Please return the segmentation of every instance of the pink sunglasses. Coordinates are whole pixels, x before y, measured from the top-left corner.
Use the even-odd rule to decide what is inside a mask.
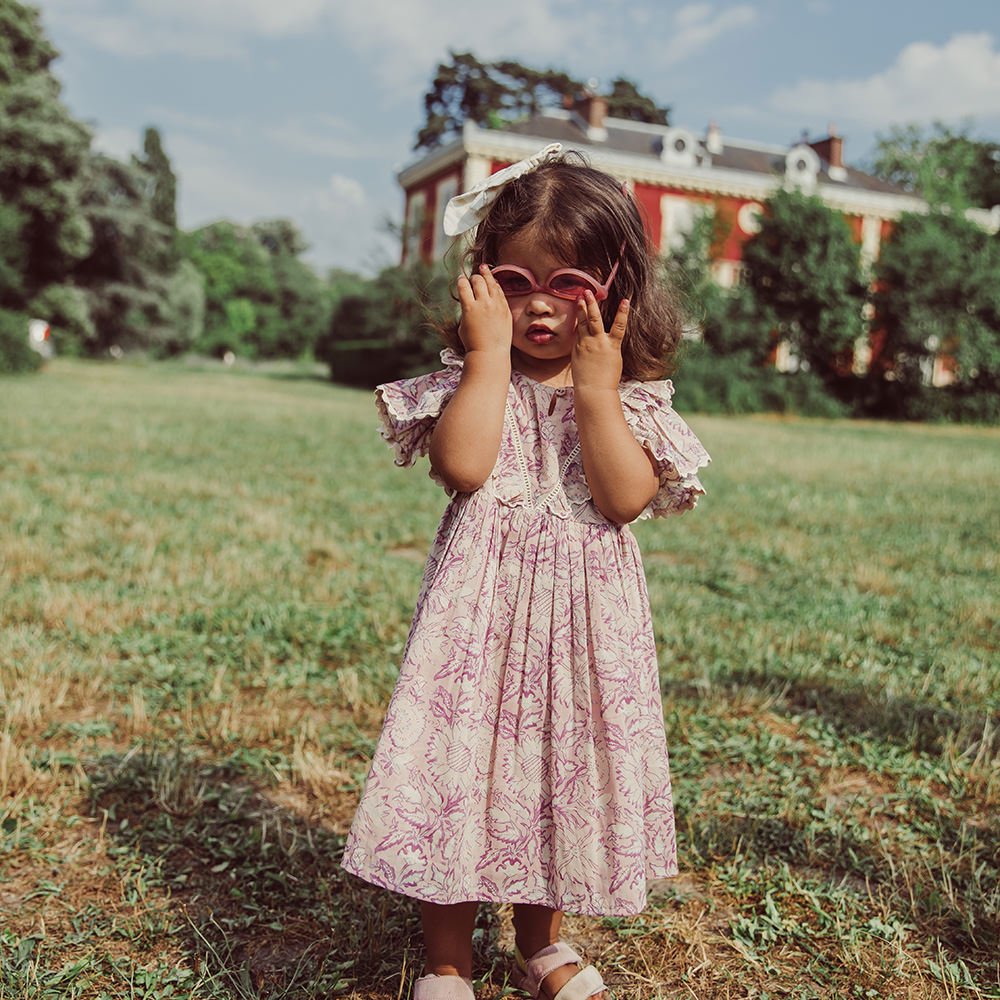
[[[539,284],[531,270],[514,265],[502,264],[491,267],[491,272],[506,298],[519,297],[540,292],[564,299],[573,300],[581,298],[589,289],[599,303],[607,299],[610,287],[620,264],[620,256],[612,268],[606,281],[602,284],[591,275],[578,269],[566,268],[557,269],[550,273],[544,283]]]

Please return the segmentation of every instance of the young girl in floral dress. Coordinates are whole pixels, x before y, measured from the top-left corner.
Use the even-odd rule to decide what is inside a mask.
[[[473,996],[471,936],[479,900],[513,903],[517,983],[534,997],[574,1000],[608,996],[599,973],[557,938],[563,911],[600,915],[635,914],[645,906],[647,880],[676,875],[674,823],[655,645],[642,562],[629,522],[689,510],[703,491],[696,474],[710,459],[671,404],[672,384],[661,377],[679,336],[679,316],[660,280],[635,201],[620,182],[553,147],[500,172],[448,204],[444,227],[451,236],[476,227],[468,252],[470,276],[457,279],[461,321],[440,372],[379,386],[375,403],[400,466],[429,454],[432,476],[451,496],[430,552],[396,688],[345,850],[346,869],[375,884],[421,900],[427,964],[415,987],[414,1000],[467,1000]]]

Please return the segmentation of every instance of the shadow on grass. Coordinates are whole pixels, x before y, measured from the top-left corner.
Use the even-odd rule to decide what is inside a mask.
[[[936,788],[897,788],[891,807],[860,819],[849,811],[824,810],[822,801],[807,802],[809,809],[795,809],[789,797],[756,801],[748,790],[747,808],[737,813],[725,810],[692,814],[683,830],[684,847],[703,861],[745,856],[752,866],[786,863],[804,870],[828,872],[833,878],[893,900],[893,910],[904,914],[933,952],[936,942],[976,967],[980,982],[996,985],[1000,978],[1000,833],[995,801],[986,793],[967,792],[968,798],[955,800],[941,779]],[[1000,714],[973,710],[959,710],[920,699],[872,689],[840,677],[828,680],[732,669],[719,680],[763,696],[775,709],[793,716],[809,713],[825,720],[847,738],[872,738],[934,758],[942,755],[948,745],[993,767],[1000,764]],[[668,686],[667,699],[701,701],[706,692],[687,682]]]
[[[938,755],[951,743],[961,752],[970,752],[991,759],[1000,756],[1000,712],[955,708],[907,695],[892,694],[883,688],[875,689],[841,676],[826,678],[783,675],[779,673],[735,669],[727,672],[720,680],[748,687],[767,695],[777,697],[790,711],[809,711],[827,719],[838,731],[874,736],[915,751]]]
[[[179,915],[174,929],[214,997],[262,1000],[329,997],[406,998],[423,957],[416,902],[373,887],[344,872],[340,865],[345,840],[270,800],[265,785],[237,766],[202,761],[179,749],[151,748],[103,758],[90,769],[92,814],[106,821],[106,831],[122,858],[138,857],[149,867],[148,883],[169,891],[171,908]],[[477,936],[478,975],[495,944],[498,922],[492,909],[482,906]]]

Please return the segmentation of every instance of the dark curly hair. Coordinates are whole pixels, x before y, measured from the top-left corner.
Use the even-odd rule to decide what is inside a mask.
[[[682,317],[678,299],[663,279],[657,255],[649,243],[638,204],[617,179],[590,166],[582,155],[569,151],[507,184],[493,203],[487,216],[480,222],[463,256],[467,273],[476,273],[480,263],[497,264],[500,246],[514,236],[529,236],[551,255],[604,281],[621,252],[619,269],[601,309],[605,324],[610,324],[623,298],[631,299],[628,327],[622,347],[623,378],[647,381],[663,378],[670,368],[681,335]],[[464,352],[455,322],[443,330],[446,342],[460,353]]]

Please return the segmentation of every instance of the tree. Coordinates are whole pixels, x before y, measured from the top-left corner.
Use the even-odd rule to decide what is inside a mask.
[[[899,221],[876,262],[875,326],[880,343],[874,371],[876,399],[881,410],[895,416],[926,417],[928,406],[941,415],[969,415],[997,420],[1000,416],[1000,244],[960,214],[941,209],[925,214],[905,214]],[[935,389],[933,401],[925,391],[936,356],[947,358],[952,383],[947,390]],[[943,403],[952,404],[953,412],[949,414]]]
[[[47,285],[64,280],[69,269],[88,251],[90,234],[80,203],[81,181],[90,142],[90,132],[72,117],[59,99],[60,87],[48,68],[58,54],[43,34],[38,10],[12,0],[0,0],[0,190],[5,208],[19,217],[14,238],[20,250],[8,249],[3,258],[9,271],[3,282],[1,305],[20,309]],[[9,228],[13,216],[8,214],[3,225]]]
[[[258,358],[296,357],[309,352],[327,325],[330,312],[328,292],[320,278],[299,258],[307,245],[295,225],[287,219],[263,220],[248,228],[226,221],[215,223],[183,236],[183,251],[205,280],[205,330],[197,349],[220,356],[227,351]]]
[[[959,209],[971,206],[988,207],[1000,204],[1000,144],[991,141],[972,139],[968,127],[956,132],[943,123],[937,121],[926,134],[920,126],[913,124],[892,128],[887,136],[879,136],[871,169],[874,174],[922,197],[933,205],[947,204]]]
[[[82,201],[93,236],[92,252],[74,269],[74,279],[88,294],[94,325],[93,341],[84,346],[91,353],[101,353],[113,345],[164,352],[178,350],[179,331],[173,326],[170,302],[170,285],[175,269],[172,231],[153,217],[145,174],[141,166],[122,162],[97,153],[89,158]]]
[[[849,363],[853,346],[865,330],[862,312],[866,292],[860,278],[859,251],[842,216],[814,197],[779,189],[767,203],[760,230],[744,247],[743,259],[748,268],[748,283],[757,306],[776,322],[778,335],[787,341],[812,370],[831,383],[836,381]]]
[[[635,83],[625,78],[618,77],[612,81],[610,93],[607,98],[609,116],[617,118],[652,124],[669,125],[670,106],[660,107],[650,98],[640,93]]]
[[[344,384],[371,387],[381,382],[417,374],[433,367],[442,345],[435,328],[454,319],[455,309],[449,278],[440,267],[420,263],[409,267],[389,267],[358,292],[346,294],[340,301],[332,318],[329,330],[316,345],[316,357],[330,366],[331,379]]]
[[[484,64],[470,52],[461,53],[449,52],[451,63],[441,63],[424,98],[425,122],[417,137],[415,149],[432,149],[458,135],[467,120],[483,127],[495,127],[536,114],[545,107],[570,107],[586,89],[587,85],[564,72],[550,68],[539,70],[508,59]],[[639,121],[666,123],[669,109],[658,107],[652,99],[641,94],[634,83],[622,77],[613,81],[609,98],[609,111],[617,116]]]
[[[166,228],[170,235],[170,252],[171,262],[175,267],[179,262],[178,234],[176,200],[177,181],[170,160],[165,151],[159,131],[153,127],[146,127],[143,136],[143,157],[133,157],[133,164],[140,170],[145,182],[144,193],[153,219]]]

